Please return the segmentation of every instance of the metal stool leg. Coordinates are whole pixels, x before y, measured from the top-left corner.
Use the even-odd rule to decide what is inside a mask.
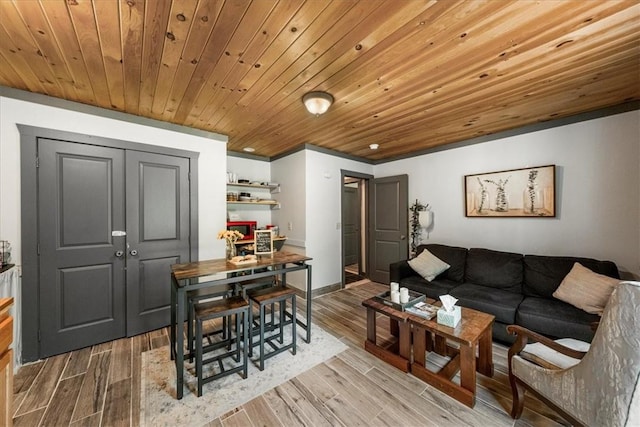
[[[249,329],[248,321],[249,313],[251,308],[250,305],[248,311],[243,312],[242,315],[243,322],[242,337],[244,351],[243,352],[243,379],[246,379],[248,374],[248,352],[247,350]],[[238,345],[240,345],[240,337],[237,337]]]
[[[296,314],[296,294],[292,295],[292,354],[295,355],[296,353],[296,349],[297,335],[296,331],[297,327]]]
[[[260,350],[259,357],[259,367],[260,371],[264,371],[264,333],[265,311],[265,305],[260,304],[260,323],[259,328],[260,332],[259,343]]]
[[[283,335],[285,318],[286,300],[286,298],[282,300],[281,299],[278,305],[279,309],[279,340],[280,344],[284,344],[284,339]]]
[[[196,365],[197,387],[197,395],[199,398],[202,394],[203,380],[203,355],[202,332],[202,323],[199,318],[196,322],[196,337],[198,338],[196,344]]]

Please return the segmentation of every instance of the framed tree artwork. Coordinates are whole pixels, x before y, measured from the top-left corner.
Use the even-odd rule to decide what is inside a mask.
[[[541,166],[469,175],[465,175],[465,217],[555,217],[556,213],[555,192],[555,165]]]

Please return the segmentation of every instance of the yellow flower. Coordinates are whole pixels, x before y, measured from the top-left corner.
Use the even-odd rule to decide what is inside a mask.
[[[218,232],[217,238],[220,239],[224,239],[228,241],[229,242],[235,242],[241,239],[245,236],[243,234],[236,230],[222,230]]]

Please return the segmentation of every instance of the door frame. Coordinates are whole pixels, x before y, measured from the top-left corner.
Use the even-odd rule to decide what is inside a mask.
[[[341,169],[340,184],[340,196],[341,224],[344,224],[345,220],[345,213],[344,209],[345,201],[343,189],[345,176],[359,179],[365,183],[365,189],[360,188],[359,191],[367,199],[364,204],[364,212],[362,212],[364,219],[361,223],[365,224],[366,230],[361,230],[361,235],[364,234],[364,247],[368,255],[369,252],[369,234],[368,230],[369,224],[369,190],[370,180],[374,179],[373,175]],[[343,228],[341,225],[341,288],[345,288],[346,284],[345,271],[346,266],[344,262],[345,254],[345,246]],[[367,276],[369,271],[369,256],[361,257],[360,262],[364,264]]]
[[[189,197],[190,211],[189,225],[191,261],[198,258],[198,152],[178,149],[71,132],[17,124],[20,135],[21,216],[22,264],[21,294],[22,298],[22,363],[37,360],[40,356],[39,336],[40,312],[39,298],[25,298],[26,295],[38,295],[39,283],[38,225],[37,144],[39,138],[54,139],[75,143],[146,152],[188,158],[190,167],[190,193]]]

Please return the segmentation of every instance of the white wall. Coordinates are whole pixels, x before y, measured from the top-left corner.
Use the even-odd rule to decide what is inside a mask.
[[[247,179],[251,181],[266,182],[271,182],[271,166],[269,162],[232,156],[227,156],[227,171],[235,173],[238,179]],[[263,228],[267,225],[272,223],[272,214],[271,207],[266,205],[236,205],[232,204],[228,206],[228,213],[235,213],[240,216],[240,220],[256,220],[258,228]],[[228,191],[245,192],[249,192],[253,196],[264,198],[270,198],[278,200],[277,194],[270,194],[269,190],[228,186]]]
[[[378,165],[374,168],[376,177],[409,173],[409,200],[419,199],[423,203],[429,203],[434,213],[434,225],[429,237],[423,233],[423,242],[443,243],[468,247],[480,247],[531,254],[582,256],[615,261],[622,272],[640,277],[640,110],[624,113],[440,152]],[[465,218],[464,213],[464,175],[542,165],[557,164],[556,188],[557,218]]]
[[[373,165],[368,164],[333,156],[313,150],[305,150],[306,158],[306,254],[314,259],[313,264],[313,289],[340,283],[342,279],[341,216],[341,170],[345,170],[373,175]]]
[[[281,190],[280,194],[274,194],[274,198],[277,198],[281,205],[280,209],[272,211],[272,220],[274,224],[279,226],[281,235],[288,236],[285,243],[287,251],[292,247],[304,249],[306,245],[306,197],[311,196],[306,193],[305,160],[304,150],[285,157],[271,162],[271,173],[272,181],[280,184]]]
[[[290,155],[271,162],[271,173],[272,181],[280,184],[281,192],[273,196],[280,202],[280,209],[272,211],[272,220],[274,224],[279,226],[280,234],[288,237],[282,250],[303,255],[306,255],[306,209],[305,200],[306,196],[305,177],[305,151],[299,151]],[[295,272],[287,275],[287,284],[306,291],[306,277],[305,272]],[[315,287],[318,283],[315,279],[315,274],[312,275],[312,283]]]
[[[216,239],[217,232],[225,227],[226,209],[226,136],[211,134],[213,139],[112,119],[0,96],[0,235],[2,239],[11,241],[13,249],[12,258],[17,264],[21,264],[20,205],[20,136],[16,124],[21,124],[111,138],[135,142],[199,152],[199,259],[224,257],[224,243]]]

